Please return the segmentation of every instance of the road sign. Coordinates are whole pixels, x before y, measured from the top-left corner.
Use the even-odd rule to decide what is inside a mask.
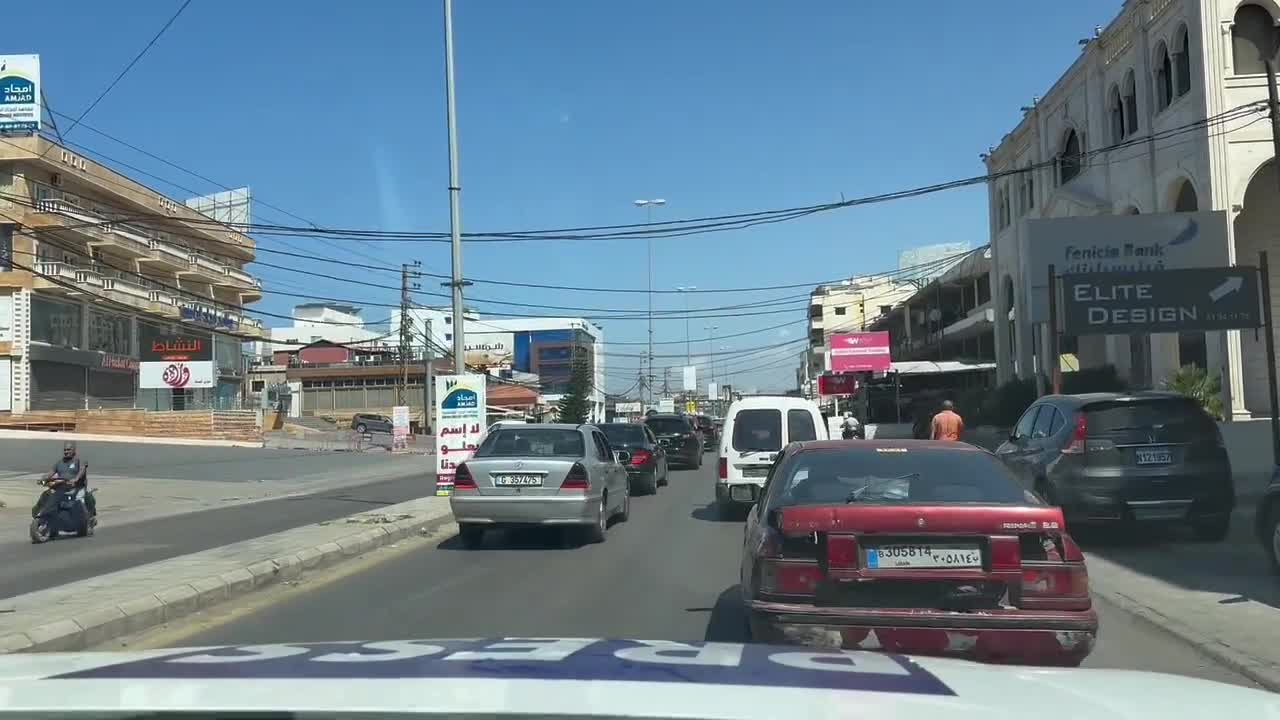
[[[1119,335],[1256,328],[1262,325],[1257,268],[1236,265],[1231,267],[1135,272],[1112,272],[1063,275],[1061,283],[1064,332],[1069,335],[1112,334]]]

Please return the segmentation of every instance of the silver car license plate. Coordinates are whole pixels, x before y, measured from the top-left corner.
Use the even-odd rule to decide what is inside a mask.
[[[1173,460],[1171,451],[1167,449],[1146,449],[1146,450],[1136,450],[1136,462],[1140,465],[1164,465],[1171,464]]]
[[[492,476],[494,486],[539,487],[543,485],[543,476],[531,474],[496,474]]]

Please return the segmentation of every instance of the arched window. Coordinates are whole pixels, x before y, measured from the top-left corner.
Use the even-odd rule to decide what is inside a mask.
[[[1163,42],[1157,45],[1154,64],[1155,68],[1154,84],[1157,104],[1157,111],[1163,111],[1173,100],[1172,65],[1167,46]]]
[[[1244,4],[1239,7],[1235,14],[1232,29],[1232,52],[1234,71],[1236,75],[1251,74],[1260,74],[1265,72],[1264,60],[1275,59],[1280,45],[1280,31],[1276,27],[1271,14],[1261,6],[1254,4]]]
[[[1111,139],[1113,143],[1118,143],[1125,138],[1125,123],[1124,110],[1119,89],[1113,85],[1108,94],[1108,115],[1111,133]]]
[[[1194,212],[1198,211],[1198,198],[1193,186],[1189,181],[1183,180],[1177,194],[1174,204],[1174,212]]]
[[[1064,184],[1072,180],[1080,174],[1082,167],[1082,145],[1077,132],[1073,129],[1067,131],[1058,160],[1059,183]]]
[[[1125,116],[1126,135],[1134,135],[1138,130],[1138,115],[1136,81],[1134,71],[1130,70],[1125,77],[1121,92],[1122,100]]]
[[[1173,38],[1173,61],[1174,91],[1175,97],[1182,97],[1191,90],[1191,72],[1189,38],[1189,33],[1186,25],[1181,25],[1175,32]]]

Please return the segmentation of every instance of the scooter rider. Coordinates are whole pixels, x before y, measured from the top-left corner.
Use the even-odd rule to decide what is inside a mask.
[[[842,434],[842,438],[847,440],[858,438],[859,432],[859,424],[857,420],[851,412],[846,412],[841,426]]]
[[[96,501],[92,493],[88,492],[87,481],[87,464],[78,455],[75,442],[68,441],[64,443],[62,458],[53,467],[50,473],[46,477],[46,481],[56,481],[70,485],[74,488],[75,497],[83,502],[91,518],[96,518]]]

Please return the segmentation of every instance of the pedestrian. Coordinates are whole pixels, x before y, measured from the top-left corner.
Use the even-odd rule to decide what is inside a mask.
[[[959,441],[961,433],[964,429],[964,422],[960,415],[955,412],[953,401],[945,400],[942,404],[942,410],[932,418],[931,427],[931,440]]]
[[[858,422],[853,416],[852,412],[846,412],[841,426],[843,439],[848,440],[855,439],[858,432]]]

